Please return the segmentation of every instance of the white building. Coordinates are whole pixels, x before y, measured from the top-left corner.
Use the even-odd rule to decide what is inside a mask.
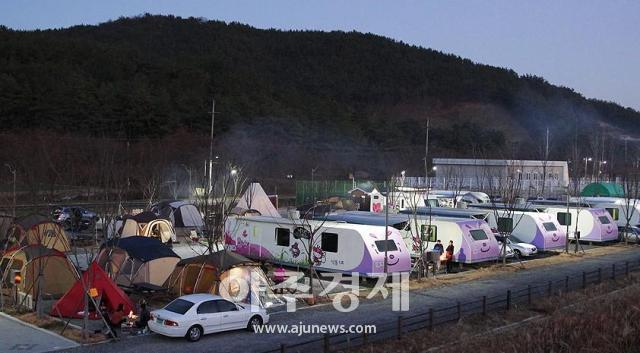
[[[433,158],[433,163],[435,174],[435,186],[446,189],[457,188],[480,190],[485,190],[505,180],[518,178],[522,183],[522,189],[531,191],[530,195],[542,189],[544,184],[545,193],[553,193],[565,188],[569,185],[568,163],[564,161],[511,160],[475,159]]]

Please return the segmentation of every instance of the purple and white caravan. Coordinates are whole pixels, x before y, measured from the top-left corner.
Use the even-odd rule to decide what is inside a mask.
[[[528,243],[534,245],[539,250],[549,250],[563,248],[566,243],[566,231],[559,223],[554,215],[546,213],[542,213],[535,210],[513,210],[500,209],[489,212],[487,219],[490,226],[496,229],[498,228],[498,220],[501,218],[511,218],[513,223],[513,230],[510,235],[518,242]]]
[[[570,205],[570,207],[559,205],[548,206],[542,205],[535,205],[536,208],[543,207],[541,210],[546,213],[550,214],[557,219],[560,225],[564,229],[569,229],[569,238],[575,239],[576,231],[580,231],[580,240],[594,242],[605,242],[618,240],[618,225],[606,208],[589,208]]]
[[[399,230],[412,256],[417,258],[420,254],[421,242],[423,251],[433,248],[437,240],[441,241],[446,248],[450,240],[454,242],[454,261],[462,263],[476,263],[496,260],[499,255],[499,246],[488,224],[483,220],[474,219],[452,218],[437,216],[431,216],[404,214],[391,214],[386,217],[388,226]],[[385,216],[381,214],[357,211],[351,211],[321,216],[332,221],[339,221],[357,224],[375,225],[384,226],[385,222]]]
[[[387,240],[385,240],[385,227],[316,220],[294,220],[278,217],[256,216],[229,217],[225,225],[225,248],[252,259],[292,266],[308,267],[312,262],[315,268],[321,271],[349,273],[356,272],[365,277],[373,277],[385,273],[385,248],[387,255],[387,273],[411,271],[411,259],[410,254],[398,230],[389,226]],[[314,238],[312,246],[311,257],[307,254],[312,233]]]

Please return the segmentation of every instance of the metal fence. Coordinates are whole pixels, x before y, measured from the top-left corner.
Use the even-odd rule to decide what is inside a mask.
[[[580,273],[560,279],[523,287],[510,289],[499,295],[482,297],[472,301],[460,302],[448,307],[432,308],[415,314],[398,316],[396,320],[386,321],[382,324],[377,324],[376,334],[338,334],[332,335],[326,334],[321,337],[290,345],[282,344],[278,347],[264,352],[264,353],[279,352],[299,352],[322,351],[326,353],[334,351],[362,345],[372,342],[393,338],[400,339],[407,333],[419,330],[427,330],[431,331],[438,326],[458,322],[461,318],[474,314],[479,314],[485,316],[490,312],[511,310],[516,305],[531,305],[534,299],[546,298],[580,289],[584,289],[593,284],[598,284],[607,279],[615,279],[628,277],[630,272],[640,270],[640,261],[613,263],[610,267],[603,267],[588,272],[584,271]]]

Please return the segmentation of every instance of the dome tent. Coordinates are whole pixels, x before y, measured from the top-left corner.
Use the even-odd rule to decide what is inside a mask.
[[[266,277],[259,264],[245,257],[226,250],[181,260],[176,266],[164,285],[170,293],[179,296],[198,293],[207,293],[224,296],[236,302],[245,302],[264,307],[268,307],[281,302],[275,295]]]
[[[170,220],[178,235],[187,237],[192,230],[199,231],[204,227],[204,222],[202,216],[196,207],[188,201],[162,201],[151,206],[151,211],[158,216]]]
[[[171,224],[167,219],[159,218],[156,214],[146,211],[133,216],[129,215],[123,216],[122,224],[118,231],[121,238],[132,236],[141,236],[158,238],[164,243],[171,241],[176,242],[176,235],[174,229]]]
[[[139,236],[129,237],[107,241],[102,247],[97,257],[96,261],[110,276],[118,285],[127,288],[134,287],[135,284],[144,283],[160,286],[164,283],[181,258],[159,240],[154,238]]]
[[[58,298],[68,291],[72,286],[76,279],[77,274],[75,268],[68,259],[65,254],[57,250],[48,248],[41,245],[29,245],[6,253],[0,261],[0,272],[3,290],[13,288],[13,280],[11,277],[12,270],[19,270],[23,280],[17,286],[18,292],[23,294],[29,297],[32,303],[37,303],[37,297],[40,292],[47,298]]]
[[[48,217],[40,214],[32,214],[16,220],[9,228],[6,234],[6,249],[10,250],[14,250],[27,245],[40,245],[63,252],[70,251],[70,246],[68,238],[63,228]]]

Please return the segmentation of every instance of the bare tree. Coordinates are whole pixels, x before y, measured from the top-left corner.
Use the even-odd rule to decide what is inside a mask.
[[[207,175],[200,180],[202,186],[196,194],[196,203],[201,212],[205,215],[205,220],[204,239],[208,252],[212,253],[221,249],[224,243],[223,237],[225,224],[228,218],[239,199],[247,181],[242,169],[238,166],[229,163],[221,167],[215,165],[211,172],[211,178]]]
[[[522,217],[515,217],[516,209],[527,206],[522,203],[522,163],[518,161],[512,160],[505,166],[505,173],[498,176],[491,178],[491,210],[496,221],[497,225],[498,231],[504,238],[501,251],[502,265],[506,264],[508,241],[511,235],[512,231],[516,228]],[[496,197],[500,198],[500,203],[496,202]]]
[[[627,167],[622,178],[622,186],[624,194],[624,203],[622,207],[623,215],[625,221],[625,225],[623,235],[626,244],[629,240],[629,232],[631,229],[631,221],[637,212],[637,206],[639,206],[640,190],[640,176],[637,171],[636,171],[631,168]],[[638,241],[638,236],[636,232],[632,232],[636,235],[636,244]]]

